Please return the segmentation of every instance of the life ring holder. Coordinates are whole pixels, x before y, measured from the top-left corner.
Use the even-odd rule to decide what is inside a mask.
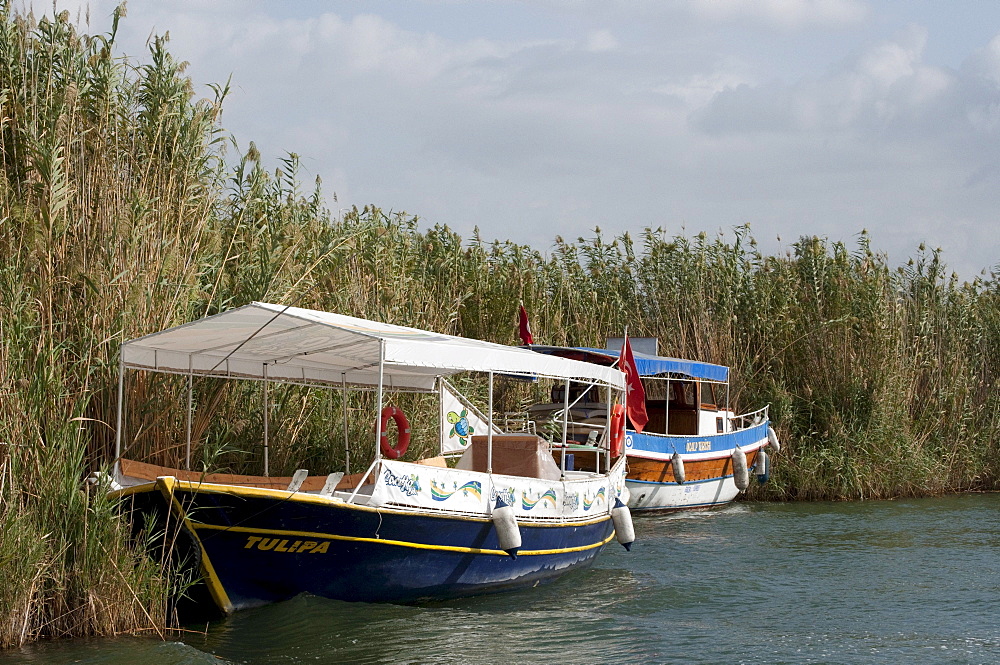
[[[612,456],[617,457],[622,453],[625,436],[625,406],[621,404],[615,404],[612,410],[612,415],[610,425],[610,451]]]
[[[390,459],[398,459],[406,453],[410,442],[410,424],[403,411],[395,406],[387,406],[381,411],[380,420],[380,437],[379,442],[382,455]],[[398,430],[398,438],[396,446],[392,446],[389,441],[387,427],[390,417],[395,423]]]

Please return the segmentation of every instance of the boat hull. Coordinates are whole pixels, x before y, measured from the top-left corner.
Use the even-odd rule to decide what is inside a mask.
[[[732,453],[737,445],[746,453],[748,468],[754,468],[760,448],[767,444],[767,421],[756,426],[735,432],[708,436],[674,436],[628,433],[626,439],[628,470],[625,483],[629,491],[629,509],[637,511],[651,510],[664,511],[705,508],[723,506],[734,500],[739,493],[733,475]],[[684,461],[685,481],[682,485],[674,480],[671,458],[674,451],[679,452]]]
[[[197,550],[201,573],[216,604],[225,612],[281,601],[303,592],[344,601],[409,602],[471,595],[536,585],[590,564],[613,537],[614,527],[608,514],[579,522],[519,525],[523,544],[516,559],[500,549],[493,524],[487,519],[369,508],[311,495],[250,488],[202,485],[160,477],[156,482],[125,491],[137,512],[168,514],[181,523]]]
[[[714,477],[703,480],[690,480],[682,484],[671,481],[642,480],[627,476],[625,483],[629,491],[629,508],[637,511],[652,510],[665,511],[706,508],[723,506],[733,501],[739,493],[731,472],[727,475]],[[669,462],[653,462],[668,476],[672,473]],[[686,472],[697,470],[696,463],[686,466]],[[639,460],[629,458],[630,466]],[[750,458],[757,454],[748,455],[748,464],[752,465]],[[640,460],[646,462],[650,460]]]

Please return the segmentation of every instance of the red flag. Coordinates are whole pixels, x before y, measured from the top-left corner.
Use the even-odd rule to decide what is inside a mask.
[[[625,373],[626,383],[626,409],[628,417],[637,432],[641,433],[648,420],[645,403],[645,392],[636,365],[633,353],[626,333],[620,356],[619,369]]]
[[[524,344],[529,345],[533,344],[533,339],[528,320],[527,313],[522,303],[519,307],[519,334],[520,338]]]

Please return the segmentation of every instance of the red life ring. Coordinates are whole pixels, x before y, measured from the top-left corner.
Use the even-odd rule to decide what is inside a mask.
[[[625,407],[621,404],[615,404],[612,410],[612,416],[610,426],[610,453],[616,457],[622,454],[625,435]]]
[[[392,406],[387,406],[381,411],[380,430],[380,448],[383,455],[391,459],[396,459],[404,455],[407,450],[410,440],[410,429],[409,422],[402,410]],[[388,422],[390,418],[394,420],[398,430],[398,439],[395,448],[390,444],[387,431]]]

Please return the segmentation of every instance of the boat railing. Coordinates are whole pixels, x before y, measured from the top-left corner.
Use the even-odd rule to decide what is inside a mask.
[[[600,409],[592,408],[570,407],[568,419],[564,414],[566,409],[561,405],[536,405],[525,413],[511,414],[511,423],[519,423],[520,430],[508,429],[509,432],[520,431],[535,433],[556,444],[561,443],[565,424],[568,443],[578,445],[586,444],[595,445],[602,439],[602,435],[608,428],[606,413],[608,407],[601,405]]]
[[[509,433],[521,433],[536,434],[536,422],[530,418],[527,412],[519,411],[521,412],[505,412],[502,414],[503,422],[503,431]]]
[[[377,458],[372,461],[372,462],[366,471],[362,476],[354,490],[347,501],[349,503],[354,503],[358,494],[365,482],[379,464],[381,460]]]
[[[734,431],[745,429],[756,426],[768,421],[769,417],[768,413],[769,409],[769,404],[763,407],[754,411],[730,417],[731,425]]]

